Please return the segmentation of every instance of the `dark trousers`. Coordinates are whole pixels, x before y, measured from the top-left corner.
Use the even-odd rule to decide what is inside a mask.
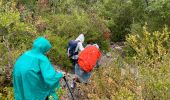
[[[48,95],[45,100],[49,100],[48,97]]]
[[[78,59],[70,59],[72,64],[72,73],[75,74],[75,66],[78,62]]]

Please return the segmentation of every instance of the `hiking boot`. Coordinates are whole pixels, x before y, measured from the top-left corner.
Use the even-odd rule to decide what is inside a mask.
[[[75,82],[80,83],[81,83],[81,82],[78,77],[75,77],[74,80]]]
[[[76,81],[73,79],[70,87],[73,89],[76,87]]]

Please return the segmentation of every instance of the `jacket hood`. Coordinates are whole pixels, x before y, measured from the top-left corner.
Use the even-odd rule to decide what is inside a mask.
[[[76,38],[76,41],[79,41],[83,43],[84,41],[84,36],[85,35],[81,34]]]
[[[43,37],[39,37],[34,41],[32,50],[34,50],[39,53],[43,53],[44,54],[51,49],[52,46],[51,45],[49,41]]]

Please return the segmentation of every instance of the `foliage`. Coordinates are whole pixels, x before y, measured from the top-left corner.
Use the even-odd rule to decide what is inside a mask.
[[[132,15],[132,3],[127,0],[128,1],[113,0],[115,1],[109,0],[108,1],[105,5],[105,8],[107,12],[106,15],[104,15],[108,20],[108,26],[111,31],[112,42],[113,41],[115,42],[120,41],[124,41],[125,39],[125,35],[129,33],[130,31],[130,24],[131,26],[133,16]]]
[[[152,31],[159,30],[163,30],[161,29],[165,26],[163,25],[166,25],[169,27],[170,25],[169,23],[170,19],[169,21],[170,17],[170,12],[168,11],[170,8],[170,1],[168,0],[155,0],[157,1],[153,1],[149,3],[149,5],[145,10],[147,13],[147,17],[146,21],[147,21],[149,26]]]
[[[128,35],[126,41],[127,39],[126,45],[127,43],[127,48],[130,48],[128,49],[127,50],[128,54],[132,55],[133,54],[135,59],[134,60],[138,59],[139,60],[144,63],[146,62],[143,62],[148,60],[148,63],[153,64],[151,63],[155,63],[149,60],[155,59],[153,60],[156,61],[161,61],[162,57],[167,54],[169,48],[169,44],[170,36],[169,38],[170,33],[166,27],[164,29],[162,33],[161,33],[158,31],[151,33],[147,31],[146,26],[143,27],[143,32],[140,34],[134,34]]]
[[[35,38],[36,29],[31,24],[23,22],[20,21],[20,14],[16,8],[15,7],[16,2],[8,2],[7,4],[1,5],[0,10],[0,21],[1,21],[0,25],[0,29],[1,35],[0,33],[1,38],[0,45],[1,49],[0,51],[1,55],[0,56],[1,60],[0,65],[1,70],[2,70],[5,72],[4,77],[5,75],[4,81],[7,82],[9,83],[7,84],[11,84],[11,79],[12,69],[14,62],[18,56],[22,53],[28,48],[25,46],[30,44],[26,41],[28,40],[31,40],[31,42],[34,36]]]
[[[146,63],[145,64],[141,64],[139,67],[141,72],[141,76],[140,77],[141,83],[143,86],[143,98],[152,99],[165,99],[165,100],[169,98],[170,92],[170,84],[169,80],[170,81],[168,77],[169,77],[169,73],[170,71],[169,66],[170,68],[169,61],[169,54],[166,56],[162,57],[162,61],[161,62],[157,62],[151,66]]]
[[[29,3],[25,2],[25,0],[19,0],[24,4],[29,6],[30,4],[34,5],[33,9],[34,8],[38,6],[37,5],[39,5],[49,8],[45,11],[37,10],[34,12],[38,14],[40,13],[44,16],[51,14],[58,15],[63,18],[59,18],[59,20],[63,20],[60,23],[64,22],[63,25],[59,24],[60,26],[58,26],[61,33],[63,34],[63,31],[67,33],[70,31],[69,33],[73,33],[74,32],[77,34],[77,29],[76,32],[74,28],[80,28],[79,32],[86,32],[90,29],[86,29],[89,27],[95,31],[94,27],[91,27],[91,21],[89,24],[89,19],[93,19],[99,31],[100,30],[104,31],[103,30],[100,26],[104,23],[105,23],[104,28],[105,30],[109,30],[109,31],[111,35],[111,40],[114,41],[124,41],[125,39],[125,35],[129,34],[132,30],[136,29],[139,30],[135,26],[137,23],[139,26],[143,26],[145,22],[148,22],[148,26],[150,27],[150,31],[154,31],[158,29],[161,30],[165,24],[169,27],[169,14],[170,14],[168,10],[169,8],[169,0],[121,0],[123,1],[117,0],[97,0],[99,1],[93,0],[63,0],[65,1],[57,0],[50,0],[47,2],[48,0],[44,0],[43,2],[39,3],[36,4],[31,2]],[[64,27],[65,25],[64,24],[72,25],[73,23],[73,30],[69,27]],[[95,21],[91,15],[94,15],[98,17],[97,21]],[[66,31],[63,30],[63,27],[66,28]],[[58,24],[57,22],[56,25],[58,25]],[[64,18],[65,21],[63,21]],[[49,12],[51,13],[46,13]]]
[[[146,26],[143,27],[143,32],[140,34],[134,34],[128,35],[126,44],[127,46],[126,50],[124,51],[127,51],[127,55],[128,59],[132,59],[127,61],[131,64],[140,70],[139,71],[140,74],[138,78],[138,83],[142,88],[142,98],[147,99],[168,99],[169,97],[169,89],[170,85],[169,80],[169,64],[169,47],[170,33],[167,28],[167,27],[164,28],[162,32],[156,31],[152,33],[148,32]]]
[[[87,32],[95,29],[90,27],[91,26],[87,15],[83,13],[80,13],[76,11],[71,15],[61,15],[63,14],[53,16],[50,18],[49,25],[49,29],[50,27],[52,31],[53,29],[53,32],[62,36],[66,36],[70,37],[72,36],[76,37],[81,33],[87,33]],[[93,34],[92,32],[91,34]]]
[[[124,76],[122,76],[121,68],[120,66],[126,67],[127,66],[123,59],[120,59],[120,57],[118,54],[118,52],[112,52],[112,54],[111,58],[103,59],[100,60],[104,63],[99,67],[94,70],[93,69],[93,73],[90,79],[89,84],[85,85],[83,84],[79,86],[82,87],[82,91],[85,91],[85,96],[84,96],[80,99],[96,99],[94,100],[109,99],[111,100],[116,99],[131,99],[129,100],[137,99],[136,89],[137,85],[136,80],[132,78],[130,72],[128,75],[128,73]],[[103,62],[103,60],[106,60],[106,62]]]
[[[62,37],[62,38],[55,34],[50,34],[48,35],[47,36],[47,37],[50,41],[52,44],[52,49],[49,51],[49,55],[48,55],[50,59],[51,59],[53,63],[58,65],[63,68],[67,68],[71,67],[71,64],[68,57],[67,58],[66,52],[68,40],[66,38]]]
[[[102,64],[99,69],[95,69],[91,77],[88,85],[81,84],[80,86],[85,95],[85,98],[84,96],[80,99],[94,99],[98,100],[103,99],[125,99],[132,100],[136,99],[138,100],[145,99],[162,99],[166,100],[170,97],[169,93],[170,89],[169,74],[170,71],[169,66],[169,54],[167,55],[162,58],[162,62],[158,62],[151,66],[146,63],[141,64],[137,61],[132,63],[132,61],[130,64],[126,63],[126,59],[122,58],[121,57],[117,52],[112,52],[112,57],[104,60],[108,61],[104,63],[106,63],[107,64]]]
[[[13,87],[4,87],[3,90],[0,86],[0,99],[3,100],[14,100]]]
[[[52,63],[66,68],[70,68],[71,64],[66,54],[67,42],[72,39],[74,39],[81,33],[85,33],[85,44],[94,43],[98,43],[102,51],[106,52],[110,50],[110,42],[115,42],[126,41],[126,47],[125,51],[128,59],[124,59],[120,57],[114,58],[113,64],[108,66],[104,64],[98,71],[95,71],[92,77],[92,81],[90,89],[86,90],[90,95],[87,94],[85,97],[96,99],[148,99],[165,99],[169,98],[169,68],[168,58],[169,56],[169,38],[170,34],[168,29],[170,28],[170,1],[168,0],[37,0],[18,0],[14,1],[4,0],[0,0],[0,73],[0,85],[4,86],[11,83],[11,78],[12,68],[15,61],[23,52],[31,48],[33,40],[39,36],[45,35],[52,44],[52,48],[48,55]],[[137,68],[140,74],[139,77],[135,78],[131,74],[127,74],[126,77],[121,75],[122,68],[129,70],[127,63],[132,67]],[[12,89],[10,87],[0,88],[0,99],[10,99],[14,96],[11,93]],[[116,57],[118,53],[114,53],[113,56]],[[146,21],[148,27],[144,26]],[[96,87],[94,91],[91,87]],[[8,92],[3,92],[7,90]]]

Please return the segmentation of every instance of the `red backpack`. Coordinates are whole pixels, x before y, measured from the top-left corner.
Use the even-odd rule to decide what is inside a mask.
[[[90,72],[95,66],[97,61],[100,57],[101,55],[101,51],[100,53],[99,49],[95,46],[92,45],[87,47],[81,52],[80,53],[78,59],[78,63],[81,69],[82,69],[86,72]]]

